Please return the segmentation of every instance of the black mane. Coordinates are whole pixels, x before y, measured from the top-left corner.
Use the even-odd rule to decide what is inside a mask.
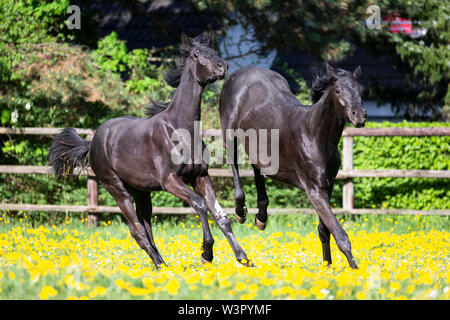
[[[336,68],[331,75],[324,72],[320,72],[315,74],[312,81],[312,86],[310,95],[313,104],[317,102],[322,96],[328,88],[334,84],[337,79],[345,76],[349,77],[353,77],[352,73],[348,71],[342,69]]]

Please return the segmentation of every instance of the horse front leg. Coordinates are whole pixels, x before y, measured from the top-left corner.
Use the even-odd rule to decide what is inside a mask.
[[[206,204],[214,219],[217,223],[227,239],[234,253],[237,260],[241,263],[247,266],[251,266],[246,254],[242,248],[239,244],[232,230],[230,222],[228,217],[220,205],[217,199],[215,190],[213,186],[212,182],[209,176],[201,176],[196,179],[195,189],[200,195],[204,197]]]
[[[198,214],[202,225],[203,235],[203,239],[201,259],[201,263],[212,262],[213,258],[213,248],[214,240],[212,235],[208,224],[207,213],[208,208],[203,197],[198,194],[188,187],[181,177],[174,173],[171,173],[168,177],[164,183],[163,188],[170,193],[179,198],[189,203]]]
[[[341,252],[345,255],[351,268],[357,269],[351,250],[351,244],[347,234],[340,225],[331,209],[329,201],[329,193],[327,189],[318,188],[317,186],[312,186],[305,188],[309,199],[313,205],[317,213],[322,224],[326,227],[319,231],[319,237],[323,237],[321,239],[323,246],[326,250],[324,252],[324,258],[328,258],[331,263],[331,253],[329,249],[329,235],[327,241],[326,234],[326,229],[328,229],[336,240],[336,243]]]

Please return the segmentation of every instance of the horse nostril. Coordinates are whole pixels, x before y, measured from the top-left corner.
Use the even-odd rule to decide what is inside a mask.
[[[223,70],[224,67],[223,66],[221,63],[217,63],[216,67],[221,70]]]
[[[351,112],[352,116],[356,116],[356,111],[352,110],[354,111]]]

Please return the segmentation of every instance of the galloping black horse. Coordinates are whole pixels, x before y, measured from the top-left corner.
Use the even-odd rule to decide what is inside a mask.
[[[207,214],[208,209],[229,241],[238,261],[246,265],[249,264],[246,254],[238,243],[231,229],[229,220],[217,200],[214,188],[208,173],[208,165],[204,162],[194,161],[194,147],[190,155],[183,155],[186,161],[177,164],[172,159],[172,152],[177,145],[171,137],[175,130],[182,129],[194,139],[194,122],[200,120],[202,92],[207,84],[224,78],[227,72],[227,64],[211,47],[213,39],[211,34],[198,36],[194,39],[183,35],[180,47],[181,58],[176,69],[170,70],[165,79],[171,85],[177,88],[170,104],[155,103],[150,109],[152,116],[148,118],[122,117],[108,120],[98,128],[91,142],[85,141],[71,128],[66,128],[56,136],[50,149],[49,159],[55,173],[59,177],[76,175],[75,167],[85,167],[89,164],[96,175],[116,201],[127,221],[132,235],[142,249],[146,251],[158,269],[164,261],[155,246],[151,225],[152,208],[150,191],[165,190],[189,203],[199,215],[203,231],[202,263],[212,261],[214,240],[208,225]],[[132,203],[132,197],[136,204],[136,211]],[[195,190],[190,189],[187,184],[191,184]],[[200,147],[206,148],[204,144]]]
[[[351,245],[348,237],[333,214],[329,203],[335,180],[341,162],[338,150],[338,144],[347,118],[357,128],[365,125],[366,113],[361,99],[364,88],[357,82],[362,70],[358,66],[353,73],[340,69],[334,69],[326,63],[326,74],[316,76],[313,82],[311,96],[313,103],[310,107],[302,105],[291,92],[287,81],[276,72],[253,67],[243,68],[233,73],[224,83],[220,97],[220,114],[223,137],[227,139],[226,135],[227,129],[241,129],[245,131],[249,129],[279,129],[279,171],[269,176],[305,190],[320,219],[318,227],[319,237],[322,243],[323,259],[331,265],[330,238],[330,231],[335,238],[338,248],[343,252],[352,268],[357,268],[351,252]],[[260,169],[266,165],[256,158],[253,167],[258,196],[257,202],[259,211],[256,216],[256,225],[262,230],[266,227],[267,209],[269,202],[266,192],[264,178]],[[236,156],[232,167],[235,186],[236,214],[239,222],[243,223],[246,218],[245,196],[241,186]],[[234,144],[234,153],[237,154],[237,141],[235,137]],[[249,154],[249,147],[246,143],[245,148]]]

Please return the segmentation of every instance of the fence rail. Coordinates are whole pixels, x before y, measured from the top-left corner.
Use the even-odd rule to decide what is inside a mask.
[[[353,178],[373,178],[377,177],[406,178],[450,178],[450,170],[403,170],[389,169],[367,170],[354,170],[353,165],[353,136],[373,136],[377,137],[398,136],[450,136],[450,127],[441,128],[346,128],[343,132],[343,169],[339,171],[337,178],[345,181],[343,189],[343,209],[332,209],[335,214],[345,213],[350,214],[407,214],[412,215],[416,214],[429,215],[450,215],[450,210],[426,210],[394,209],[354,209],[354,191]],[[91,213],[88,219],[90,223],[94,223],[96,219],[95,213],[102,213],[106,212],[117,213],[121,212],[118,207],[98,206],[98,184],[94,173],[90,170],[81,174],[88,175],[87,187],[88,191],[88,206],[20,204],[0,203],[0,210],[21,211],[72,212],[87,212]],[[34,166],[0,165],[0,173],[17,174],[51,174],[51,166]],[[62,128],[29,128],[0,128],[0,134],[13,135],[56,135]],[[195,214],[193,208],[154,207],[152,212],[162,214]],[[287,214],[297,212],[308,214],[315,213],[314,209],[306,208],[273,208],[268,210],[268,214]],[[209,168],[209,175],[213,177],[232,177],[232,171],[228,169]],[[220,137],[222,134],[221,130],[215,129],[203,130],[203,137]],[[95,130],[76,128],[77,132],[82,135],[86,135],[86,139],[91,139]],[[240,170],[240,176],[245,177],[253,177],[253,170]],[[225,208],[225,212],[230,213],[234,212],[234,208]],[[258,208],[250,208],[249,213],[257,213]]]

